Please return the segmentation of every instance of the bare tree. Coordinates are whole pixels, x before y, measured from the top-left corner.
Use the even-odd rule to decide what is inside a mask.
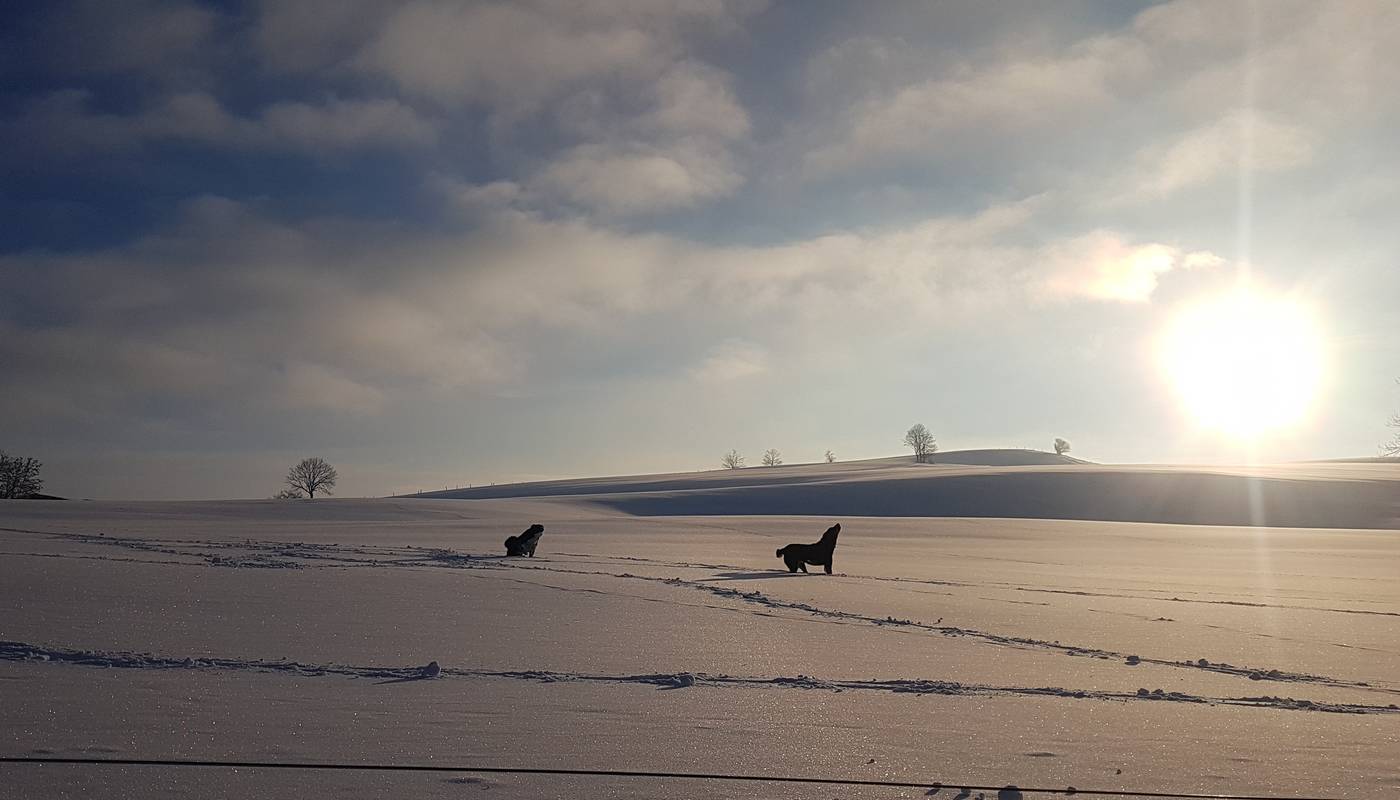
[[[310,498],[314,499],[315,493],[319,490],[328,495],[332,494],[331,490],[336,484],[338,476],[336,470],[322,458],[312,457],[303,460],[290,469],[285,481],[291,489],[303,492]]]
[[[1062,438],[1056,438],[1054,441],[1054,452],[1058,455],[1063,455],[1072,449],[1070,443],[1066,440]]]
[[[835,462],[835,455],[829,448],[824,455],[826,463],[831,463]]]
[[[0,450],[0,499],[23,499],[39,493],[43,484],[40,474],[42,463],[34,458],[10,456]]]
[[[1400,457],[1400,412],[1392,415],[1387,424],[1389,427],[1397,429],[1397,432],[1386,442],[1381,446],[1381,454],[1385,457]]]
[[[732,449],[723,456],[721,463],[724,468],[731,469],[738,469],[744,467],[745,463],[744,457],[739,454],[737,450]]]
[[[904,445],[913,448],[916,462],[922,463],[927,461],[929,456],[937,450],[937,446],[933,436],[921,422],[915,425],[908,430],[904,439]]]
[[[762,460],[762,464],[769,467],[783,464],[780,453],[777,449],[770,448],[763,453]]]
[[[1396,433],[1392,435],[1390,439],[1381,445],[1379,454],[1383,457],[1400,457],[1400,413],[1394,413],[1387,422],[1388,427],[1396,429]],[[1397,383],[1400,383],[1400,378],[1397,378]]]

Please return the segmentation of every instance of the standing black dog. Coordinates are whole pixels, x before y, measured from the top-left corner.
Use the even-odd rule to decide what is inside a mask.
[[[517,556],[526,555],[533,557],[538,544],[544,530],[544,526],[537,524],[532,524],[528,529],[518,535],[508,537],[504,543],[507,556]]]
[[[807,544],[790,544],[776,551],[776,556],[782,558],[791,573],[800,571],[807,573],[806,565],[822,565],[826,574],[832,574],[832,566],[834,551],[841,528],[839,523],[829,528],[817,543]]]

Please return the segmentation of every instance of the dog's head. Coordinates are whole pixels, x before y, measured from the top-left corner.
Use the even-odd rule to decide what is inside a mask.
[[[835,541],[841,530],[841,526],[838,522],[828,529],[822,536],[822,541]]]

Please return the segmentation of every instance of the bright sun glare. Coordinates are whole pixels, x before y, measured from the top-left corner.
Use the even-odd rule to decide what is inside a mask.
[[[1322,337],[1309,309],[1294,299],[1264,294],[1252,289],[1242,289],[1189,305],[1179,312],[1164,338],[1162,356],[1167,373],[1184,404],[1200,425],[1237,438],[1251,438],[1265,432],[1294,425],[1305,419],[1317,394],[1323,373]]]

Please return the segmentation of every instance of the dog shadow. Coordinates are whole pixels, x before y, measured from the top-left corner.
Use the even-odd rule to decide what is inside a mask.
[[[373,685],[380,685],[393,684],[431,680],[430,676],[424,675],[413,675],[403,677],[391,678],[375,681]]]
[[[712,577],[703,580],[718,582],[752,580],[790,578],[802,576],[804,573],[799,572],[795,573],[784,570],[773,570],[760,572],[729,572],[719,573]]]

